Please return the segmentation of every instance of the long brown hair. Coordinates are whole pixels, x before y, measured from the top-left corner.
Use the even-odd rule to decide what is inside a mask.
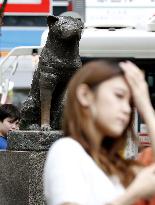
[[[133,106],[132,108],[132,112],[130,120],[128,126],[122,135],[116,139],[109,137],[104,137],[100,150],[95,152],[93,145],[92,138],[90,138],[90,135],[92,127],[90,126],[89,121],[90,119],[86,116],[82,106],[79,102],[77,98],[76,93],[77,87],[81,84],[87,84],[92,90],[102,82],[114,77],[122,75],[123,77],[123,72],[117,63],[113,62],[100,60],[96,60],[88,63],[83,66],[73,77],[70,82],[68,86],[65,104],[64,108],[63,125],[64,136],[70,136],[79,142],[84,148],[88,154],[92,156],[103,170],[110,175],[117,175],[125,186],[126,186],[130,183],[134,176],[130,165],[133,164],[131,161],[124,160],[122,156],[120,155],[119,151],[124,148],[127,138],[128,134],[133,137],[135,136],[134,132],[133,123]]]

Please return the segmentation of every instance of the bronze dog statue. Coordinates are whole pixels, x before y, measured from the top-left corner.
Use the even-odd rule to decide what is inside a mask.
[[[79,54],[79,41],[81,37],[81,33],[83,28],[83,24],[80,19],[74,18],[67,16],[49,16],[47,19],[49,30],[48,37],[45,45],[41,53],[39,60],[38,68],[34,71],[33,79],[30,92],[28,97],[24,103],[21,110],[20,130],[56,130],[60,128],[60,120],[62,111],[63,103],[63,98],[66,87],[68,82],[74,73],[81,65],[81,60]]]

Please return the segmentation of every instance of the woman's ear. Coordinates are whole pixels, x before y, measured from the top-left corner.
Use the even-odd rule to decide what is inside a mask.
[[[85,107],[89,107],[92,102],[94,98],[93,92],[92,92],[88,86],[89,85],[84,84],[80,84],[77,88],[76,93],[77,98],[80,104]]]

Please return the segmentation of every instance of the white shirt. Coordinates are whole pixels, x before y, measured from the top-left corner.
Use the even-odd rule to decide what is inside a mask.
[[[69,202],[72,203],[76,203],[80,205],[103,205],[107,203],[112,201],[125,191],[118,179],[111,178],[106,175],[98,166],[92,158],[88,155],[84,149],[78,142],[71,138],[67,137],[68,138],[63,138],[56,141],[49,150],[45,164],[44,175],[44,192],[48,205],[58,205]]]

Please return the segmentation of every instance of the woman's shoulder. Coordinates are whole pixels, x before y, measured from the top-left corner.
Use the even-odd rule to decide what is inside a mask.
[[[54,149],[56,147],[64,148],[65,149],[69,147],[70,148],[76,148],[81,149],[82,148],[81,144],[77,141],[70,137],[64,137],[62,138],[61,138],[54,142],[54,143],[51,148]]]
[[[57,173],[57,170],[67,170],[64,172],[68,172],[71,167],[74,168],[78,169],[78,165],[80,168],[81,161],[84,158],[86,158],[86,153],[82,146],[75,140],[71,138],[67,137],[57,140],[52,146],[51,146],[48,152],[45,165],[45,169],[48,173],[48,169],[49,171],[52,166],[53,168],[53,172],[55,169]]]
[[[75,155],[85,151],[81,144],[77,141],[70,137],[66,137],[59,139],[55,142],[53,144],[49,150],[49,154],[54,155],[64,155],[64,157],[71,154],[75,156]]]

